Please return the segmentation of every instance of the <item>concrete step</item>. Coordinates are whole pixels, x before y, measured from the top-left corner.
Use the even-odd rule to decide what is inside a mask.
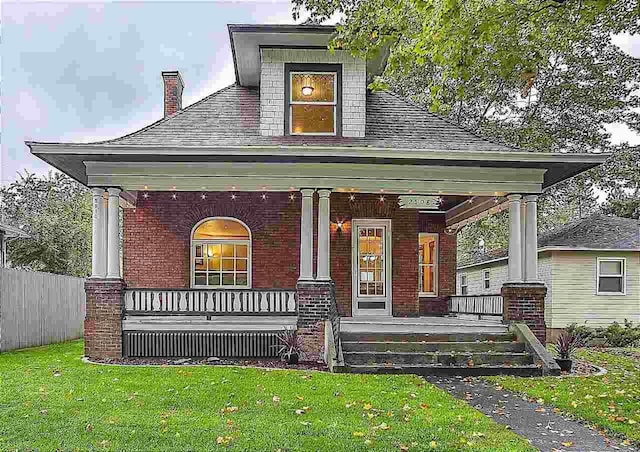
[[[398,332],[394,333],[382,332],[377,332],[359,333],[342,331],[340,335],[342,342],[441,342],[515,342],[516,338],[513,334],[508,332],[492,333],[457,332],[433,333],[406,333]]]
[[[366,323],[346,322],[341,324],[341,329],[346,333],[379,333],[400,334],[404,333],[425,334],[469,333],[474,333],[485,334],[492,333],[497,334],[508,332],[508,327],[500,323],[489,322],[482,324],[459,324],[455,325],[444,323],[440,324],[436,323],[425,324],[395,323]]]
[[[482,352],[478,353],[432,352],[423,353],[409,352],[344,352],[344,360],[347,365],[376,365],[400,366],[404,367],[416,365],[441,365],[446,366],[471,367],[481,365],[512,366],[529,365],[534,363],[532,357],[529,353],[519,352]]]
[[[509,341],[488,342],[486,341],[461,342],[381,342],[374,341],[368,342],[356,342],[342,341],[342,348],[344,352],[433,352],[437,351],[442,352],[472,352],[476,353],[481,352],[524,352],[524,344],[519,342]]]
[[[428,375],[451,376],[479,376],[502,375],[527,376],[542,376],[542,369],[536,365],[506,366],[502,365],[498,366],[493,365],[468,367],[454,366],[430,365],[397,366],[371,365],[346,365],[342,370],[346,372],[356,373],[377,374],[412,374],[425,376]]]

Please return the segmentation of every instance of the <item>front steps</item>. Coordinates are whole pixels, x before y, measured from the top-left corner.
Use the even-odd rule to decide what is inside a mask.
[[[452,324],[449,319],[414,321],[412,326],[404,325],[394,318],[392,321],[374,322],[367,327],[347,321],[342,330],[341,340],[345,371],[357,373],[409,373],[421,375],[463,375],[468,376],[505,374],[523,376],[535,376],[542,375],[542,368],[534,363],[534,357],[528,352],[524,342],[518,340],[517,336],[508,330],[507,326],[497,323],[490,323],[475,322],[467,324]],[[405,333],[397,330],[403,325]]]

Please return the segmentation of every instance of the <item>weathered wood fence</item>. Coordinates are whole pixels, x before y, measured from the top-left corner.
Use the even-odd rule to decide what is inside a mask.
[[[85,312],[85,302],[84,279],[80,278],[53,274],[0,268],[0,352],[22,348],[49,344],[82,337]]]

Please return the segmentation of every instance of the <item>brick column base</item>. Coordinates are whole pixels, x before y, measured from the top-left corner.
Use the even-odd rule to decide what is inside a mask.
[[[542,344],[546,344],[546,327],[544,317],[544,301],[547,290],[544,283],[528,283],[505,283],[501,291],[503,299],[503,320],[508,323],[513,322],[518,322],[525,323]]]
[[[86,315],[84,323],[85,356],[90,358],[105,359],[122,358],[122,316],[123,312],[125,283],[120,279],[89,279],[85,282],[86,302]]]
[[[335,300],[335,284],[331,281],[302,281],[297,283],[296,290],[298,312],[297,331],[302,343],[305,360],[319,361],[324,359],[324,327],[325,320],[336,320],[338,316]]]

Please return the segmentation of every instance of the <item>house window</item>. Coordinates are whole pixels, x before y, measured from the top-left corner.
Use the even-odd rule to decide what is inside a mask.
[[[420,295],[437,295],[437,276],[438,254],[438,234],[421,234],[419,236],[419,291]]]
[[[623,258],[597,258],[597,294],[606,295],[618,294],[625,295],[625,282],[626,260]]]
[[[483,273],[483,286],[486,290],[490,289],[490,270],[484,270]]]
[[[191,248],[192,262],[192,276],[191,283],[192,287],[237,288],[249,288],[251,284],[251,237],[249,228],[243,223],[233,218],[208,218],[197,224],[193,231]]]
[[[290,135],[338,135],[340,120],[340,107],[339,103],[341,74],[340,65],[292,65],[287,65],[286,77],[287,93],[286,99],[288,111],[286,129]]]
[[[460,277],[460,291],[461,295],[467,295],[468,293],[467,275],[465,274],[461,274]]]

